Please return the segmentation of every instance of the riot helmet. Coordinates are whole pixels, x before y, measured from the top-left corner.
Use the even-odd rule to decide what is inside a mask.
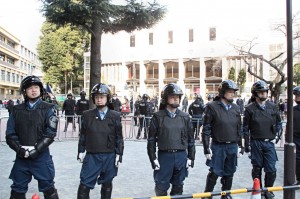
[[[262,98],[258,97],[257,93],[258,92],[268,92],[269,88],[268,84],[265,82],[261,80],[260,80],[256,82],[252,85],[251,90],[251,92],[254,97],[257,97],[262,101],[264,101],[268,98]]]
[[[207,98],[208,100],[209,101],[213,99],[214,98],[213,94],[208,94]]]
[[[150,97],[148,96],[150,95],[144,94],[143,94],[142,98],[144,101],[148,101]]]
[[[293,94],[296,95],[300,95],[300,86],[296,86],[293,90]]]
[[[86,93],[83,89],[80,93],[80,96],[86,96]]]
[[[295,95],[295,102],[299,105],[300,103],[300,101],[296,101],[298,99],[298,95],[300,95],[300,86],[296,86],[293,90],[293,94]]]
[[[165,105],[164,108],[167,105],[168,101],[168,96],[171,95],[178,95],[179,97],[179,99],[180,101],[183,94],[182,90],[181,89],[177,84],[173,83],[170,83],[166,85],[163,89],[161,93],[161,104]],[[171,105],[173,108],[177,108],[179,106],[175,107],[174,107]],[[164,106],[159,106],[162,107]]]
[[[107,85],[102,83],[99,83],[95,85],[92,89],[91,94],[94,105],[95,103],[95,95],[98,94],[106,95],[107,97],[107,103],[109,103],[111,97],[111,93],[110,89]]]
[[[72,93],[68,93],[67,96],[68,100],[70,96],[72,98],[73,97]]]
[[[231,89],[235,91],[239,90],[238,87],[234,81],[230,80],[225,80],[223,81],[219,84],[218,91],[220,97],[223,97],[224,95],[227,90]]]
[[[20,86],[20,94],[22,94],[25,100],[28,100],[28,97],[26,95],[26,89],[33,85],[38,85],[40,88],[40,96],[37,97],[43,96],[43,92],[44,90],[43,85],[41,81],[37,76],[31,75],[26,77],[21,81]]]
[[[224,96],[226,92],[226,91],[230,90],[234,90],[235,91],[239,90],[238,87],[234,81],[230,80],[226,80],[222,81],[219,85],[218,90],[218,94],[220,98],[224,98],[225,99],[230,103],[234,102],[233,101],[233,99],[226,99]]]

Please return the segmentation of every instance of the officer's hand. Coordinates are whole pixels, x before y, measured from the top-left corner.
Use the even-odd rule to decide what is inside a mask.
[[[116,157],[115,161],[115,165],[117,168],[122,161],[122,156],[121,156],[117,154]]]
[[[244,155],[245,149],[244,147],[240,147],[238,154],[238,157],[240,157]]]
[[[18,157],[23,158],[28,158],[24,156],[26,156],[26,152],[27,152],[24,148],[20,147],[17,153]]]
[[[23,146],[20,148],[23,150],[21,150],[23,154],[25,150],[25,153],[23,157],[26,158],[28,158],[30,154],[29,155],[29,151],[33,150],[34,148],[34,146]]]
[[[85,153],[78,153],[77,158],[78,162],[81,163],[83,162],[85,155]]]
[[[159,170],[160,169],[160,165],[157,159],[155,159],[152,163],[152,168],[155,170]]]
[[[245,147],[245,153],[250,153],[251,150],[250,145],[249,147]]]
[[[32,159],[36,159],[38,157],[39,153],[36,149],[31,149],[33,150],[29,151],[29,157]]]
[[[206,151],[205,154],[206,159],[211,160],[212,156],[212,152],[210,148],[209,150]]]
[[[187,158],[186,168],[190,168],[189,167],[193,168],[194,166],[194,160],[188,159]]]
[[[276,140],[272,143],[276,144],[280,141],[280,137],[278,136],[276,136],[274,140]]]

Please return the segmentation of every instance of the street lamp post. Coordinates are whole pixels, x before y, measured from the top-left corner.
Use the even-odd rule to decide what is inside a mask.
[[[288,97],[288,111],[287,116],[286,137],[286,141],[284,147],[284,186],[291,185],[295,183],[295,145],[293,142],[293,43],[292,20],[292,0],[286,0],[286,13],[287,35],[287,75],[288,89],[287,93]],[[295,199],[295,190],[284,190],[284,199]]]

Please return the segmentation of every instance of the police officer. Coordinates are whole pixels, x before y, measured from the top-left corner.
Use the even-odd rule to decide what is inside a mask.
[[[152,103],[148,100],[150,99],[148,95],[147,94],[143,94],[142,99],[139,103],[139,126],[138,133],[136,139],[139,139],[141,134],[142,129],[144,128],[144,135],[143,139],[147,139],[148,130],[150,121],[150,117],[152,116],[154,107]]]
[[[83,163],[80,175],[80,183],[77,196],[78,199],[85,199],[89,198],[90,189],[93,189],[96,183],[102,184],[101,191],[101,199],[110,199],[112,192],[112,183],[113,179],[117,174],[119,163],[121,164],[124,147],[124,143],[122,133],[122,127],[120,114],[121,113],[113,110],[113,106],[110,102],[111,92],[107,85],[100,83],[94,86],[91,92],[92,99],[97,108],[83,112],[82,121],[82,128],[80,133],[80,137],[78,145],[78,160]]]
[[[198,140],[199,140],[199,132],[202,125],[203,120],[202,116],[204,112],[204,106],[203,101],[201,96],[197,94],[195,97],[195,101],[190,105],[188,109],[188,113],[192,116],[193,130],[193,131],[195,134],[195,139]]]
[[[162,101],[161,102],[159,111],[155,112],[151,120],[147,148],[149,158],[154,171],[155,191],[157,196],[166,196],[171,183],[172,185],[170,195],[181,195],[183,191],[183,183],[187,174],[187,167],[193,167],[195,156],[195,143],[192,130],[192,125],[191,120],[188,114],[178,109],[183,92],[177,84],[171,83],[165,86],[161,94]],[[156,143],[158,148],[158,152],[156,157]]]
[[[233,104],[233,100],[235,93],[238,89],[237,85],[231,80],[223,80],[218,87],[218,94],[212,102],[208,103],[205,109],[203,121],[202,140],[204,149],[204,153],[207,159],[206,165],[210,167],[206,182],[205,192],[212,192],[219,176],[221,177],[222,191],[229,190],[231,189],[233,180],[234,173],[236,172],[238,148],[238,144],[241,138],[241,119],[239,107],[235,104]],[[229,195],[220,197],[223,198],[233,198]],[[210,137],[213,140],[210,147]]]
[[[139,104],[141,100],[141,96],[139,94],[134,104],[134,125],[137,126],[138,126],[137,123],[137,119],[140,113],[139,112]]]
[[[43,85],[38,77],[32,75],[24,78],[21,82],[20,91],[26,102],[15,106],[14,107],[12,113],[9,117],[7,124],[6,137],[6,142],[16,153],[16,158],[9,177],[14,182],[11,186],[11,194],[10,199],[25,199],[29,184],[33,176],[38,182],[38,187],[40,192],[43,192],[45,199],[58,199],[58,195],[54,185],[54,177],[55,173],[54,164],[49,149],[49,145],[52,144],[56,135],[58,119],[54,112],[54,105],[46,102],[42,101],[41,97],[43,89]]]
[[[89,108],[89,101],[85,98],[86,94],[86,92],[85,91],[81,91],[80,94],[80,99],[77,101],[76,106],[76,113],[79,117],[78,116],[79,130],[80,132],[81,126],[81,118],[83,111],[88,110]]]
[[[214,101],[213,100],[214,97],[213,94],[208,94],[207,98],[208,102]]]
[[[281,128],[281,122],[280,115],[274,103],[267,101],[269,87],[267,83],[262,80],[255,82],[251,88],[251,92],[253,97],[255,101],[246,106],[245,109],[243,125],[243,130],[245,141],[245,152],[251,152],[250,154],[251,163],[253,167],[252,172],[252,179],[257,178],[261,180],[262,170],[264,167],[265,176],[264,183],[265,187],[272,187],[276,178],[276,171],[275,164],[277,160],[277,156],[274,143],[277,138],[279,132]],[[271,192],[265,192],[265,198],[267,199],[274,198],[274,194]]]
[[[296,146],[296,175],[297,185],[300,185],[300,121],[300,86],[298,86],[293,89],[293,93],[295,96],[294,101],[295,99],[296,104],[298,104],[293,107],[293,126],[294,124],[293,130],[294,128],[293,140]]]
[[[72,123],[73,127],[73,131],[75,131],[76,127],[75,126],[74,118],[76,101],[73,99],[73,95],[70,93],[68,94],[67,95],[67,99],[64,101],[62,109],[62,115],[65,112],[66,119],[65,124],[64,132],[66,132],[69,123]]]

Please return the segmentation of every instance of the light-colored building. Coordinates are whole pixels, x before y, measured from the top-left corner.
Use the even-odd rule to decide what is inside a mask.
[[[214,11],[208,14],[202,9],[212,9],[199,6],[199,1],[194,1],[195,5],[184,4],[177,10],[170,7],[164,20],[159,23],[151,29],[136,31],[131,33],[121,32],[114,34],[104,34],[102,37],[101,56],[102,54],[101,82],[109,84],[114,92],[121,96],[135,94],[134,95],[148,93],[150,96],[159,95],[164,85],[171,82],[178,83],[191,100],[195,93],[201,94],[204,97],[211,93],[217,93],[218,86],[221,81],[228,78],[228,73],[231,67],[235,68],[237,78],[240,70],[248,68],[236,50],[230,45],[230,41],[236,42],[239,39],[251,40],[255,37],[259,37],[256,42],[260,44],[253,47],[255,53],[261,55],[267,60],[275,53],[284,48],[280,44],[276,43],[272,46],[270,45],[272,33],[269,29],[269,20],[263,20],[259,23],[252,24],[237,19],[236,14],[234,20],[228,19],[226,23],[221,19],[216,17]],[[259,59],[247,59],[252,66],[252,70],[256,73],[264,76],[267,80],[270,76],[274,75],[267,64]],[[84,54],[85,59],[84,70],[84,89],[89,93],[89,88],[90,56],[90,52]],[[246,83],[242,95],[244,97],[250,97],[250,89],[256,78],[246,72]],[[189,12],[184,10],[187,5]],[[239,13],[243,10],[235,10]]]
[[[30,74],[36,75],[40,77],[42,76],[41,69],[41,64],[36,53],[22,45],[20,40],[12,34],[0,26],[0,71],[1,75],[0,80],[0,99],[7,99],[11,98],[16,99],[20,95],[19,90],[20,83],[22,79],[26,76]]]

